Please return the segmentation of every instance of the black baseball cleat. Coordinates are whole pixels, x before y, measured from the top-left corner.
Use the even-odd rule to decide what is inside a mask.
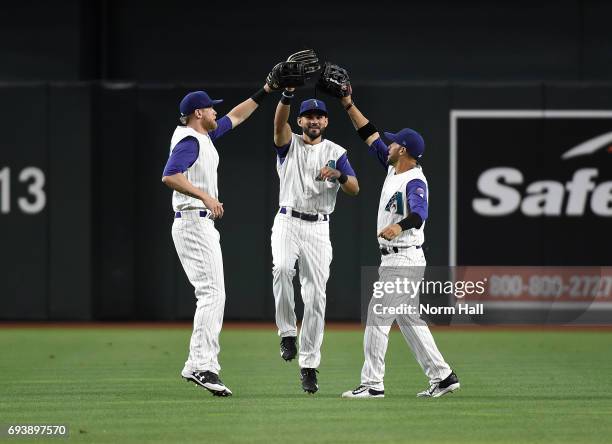
[[[300,372],[301,376],[302,387],[304,391],[313,394],[317,392],[318,390],[317,378],[316,373],[318,373],[318,370],[311,368],[301,368]]]
[[[295,358],[297,353],[296,340],[298,338],[291,336],[281,338],[280,347],[280,354],[282,358],[286,361],[290,361]]]
[[[232,394],[231,390],[223,384],[223,383],[215,373],[208,371],[201,372],[199,371],[192,372],[182,371],[181,375],[184,379],[208,390],[215,396],[225,397],[233,395]]]
[[[430,385],[429,388],[417,394],[417,397],[430,397],[435,398],[440,397],[448,393],[452,393],[460,388],[460,384],[457,376],[454,372],[450,372],[452,373],[446,378],[438,383]]]

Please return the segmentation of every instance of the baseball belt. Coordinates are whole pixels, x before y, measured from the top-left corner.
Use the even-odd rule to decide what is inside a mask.
[[[205,218],[209,216],[210,214],[211,213],[207,210],[200,210],[199,213],[199,217],[201,217]],[[175,218],[182,218],[183,216],[181,212],[179,211],[180,212],[175,212]]]
[[[382,255],[386,255],[395,253],[399,253],[400,250],[405,249],[412,248],[421,249],[421,246],[408,246],[404,247],[388,247],[390,248],[383,247],[379,248]]]
[[[319,214],[311,214],[303,213],[293,210],[292,209],[290,215],[293,217],[298,218],[305,221],[314,222],[319,221]],[[280,207],[280,214],[288,214],[289,209],[285,207]],[[328,221],[328,215],[323,213],[322,217],[322,221]]]

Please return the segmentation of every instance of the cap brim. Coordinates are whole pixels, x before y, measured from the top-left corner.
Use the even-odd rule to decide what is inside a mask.
[[[217,100],[212,100],[212,104],[215,105],[216,105],[223,102],[223,99],[215,99]]]
[[[328,116],[328,112],[327,111],[316,108],[312,108],[314,109],[309,109],[304,111],[299,114],[299,116],[302,116],[309,113],[318,113],[323,115]]]

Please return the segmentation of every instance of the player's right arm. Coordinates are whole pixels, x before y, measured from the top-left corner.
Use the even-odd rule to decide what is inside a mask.
[[[389,241],[400,235],[402,231],[413,229],[420,229],[428,216],[427,184],[420,179],[413,179],[407,183],[406,188],[407,203],[409,210],[408,215],[398,223],[392,224],[384,228],[377,236]]]
[[[199,146],[197,140],[193,137],[186,137],[177,144],[173,150],[166,164],[162,177],[162,182],[170,188],[176,191],[194,198],[201,200],[205,206],[211,211],[215,219],[223,216],[223,204],[202,190],[199,189],[190,182],[183,173],[196,162],[199,152]]]
[[[277,148],[287,146],[291,141],[291,128],[288,122],[288,120],[290,113],[290,99],[288,100],[285,98],[294,96],[293,95],[294,88],[288,88],[283,93],[283,97],[277,106],[274,119],[274,143]]]
[[[201,200],[207,209],[208,208],[212,213],[214,219],[220,218],[224,215],[223,204],[205,192],[197,188],[190,183],[183,173],[177,173],[170,176],[162,176],[162,182],[170,188],[181,193],[197,199]]]
[[[353,102],[351,96],[347,96],[340,99],[341,102],[359,135],[370,148],[369,150],[370,154],[374,155],[384,168],[387,169],[388,148],[380,136],[380,134],[376,128],[362,113]]]

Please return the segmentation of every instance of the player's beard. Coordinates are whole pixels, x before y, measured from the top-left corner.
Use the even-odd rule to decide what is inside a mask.
[[[321,127],[312,127],[305,126],[307,127],[302,127],[303,131],[304,134],[308,136],[311,140],[314,140],[318,138],[318,137],[322,137],[325,129]]]
[[[216,129],[218,125],[216,121],[217,120],[210,119],[212,120],[204,120],[204,125],[206,130],[208,131],[212,131]]]

